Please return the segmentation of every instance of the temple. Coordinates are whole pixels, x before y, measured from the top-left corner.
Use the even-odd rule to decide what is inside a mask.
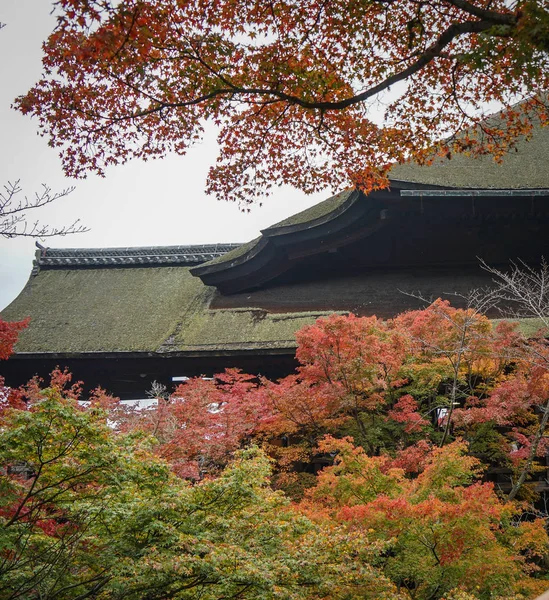
[[[143,398],[154,380],[170,387],[177,378],[199,375],[209,376],[229,366],[272,377],[284,376],[294,368],[295,331],[334,311],[386,317],[423,306],[416,293],[426,298],[448,297],[455,305],[472,289],[490,285],[490,276],[479,267],[479,258],[499,268],[518,258],[534,265],[549,254],[549,170],[547,166],[549,128],[537,128],[531,140],[522,140],[500,165],[489,156],[438,158],[428,167],[410,163],[396,166],[390,171],[390,188],[367,194],[349,189],[262,231],[260,237],[244,245],[221,244],[194,246],[85,249],[38,248],[32,274],[20,295],[0,315],[10,321],[31,317],[30,326],[21,333],[14,356],[1,366],[8,385],[19,385],[35,374],[45,377],[56,365],[68,368],[89,387],[101,386],[124,399]]]

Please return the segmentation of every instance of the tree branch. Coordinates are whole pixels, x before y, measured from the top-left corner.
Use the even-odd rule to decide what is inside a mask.
[[[72,193],[75,188],[71,186],[53,194],[51,188],[42,183],[42,192],[35,192],[35,196],[32,200],[25,196],[20,201],[19,196],[23,189],[19,186],[20,179],[14,182],[8,181],[0,192],[0,236],[5,238],[26,237],[36,237],[41,238],[87,232],[89,229],[80,223],[78,219],[69,225],[58,227],[53,227],[46,224],[41,224],[38,220],[31,224],[27,216],[28,211],[41,208]]]

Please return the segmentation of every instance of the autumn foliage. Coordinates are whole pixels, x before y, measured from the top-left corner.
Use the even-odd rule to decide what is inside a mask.
[[[251,434],[257,423],[265,414],[264,408],[251,391],[256,387],[252,382],[254,378],[232,369],[216,376],[216,381],[197,378],[177,387],[171,397],[158,397],[156,406],[149,410],[124,409],[119,407],[116,417],[120,430],[127,431],[138,429],[152,433],[158,442],[156,451],[160,457],[166,459],[180,476],[195,480],[203,478],[207,474],[214,474],[227,464],[229,458]]]
[[[220,156],[210,172],[208,190],[221,198],[249,203],[281,184],[291,184],[307,192],[352,184],[366,190],[385,185],[389,164],[413,158],[425,163],[438,152],[450,157],[453,151],[502,156],[520,135],[530,133],[534,125],[547,122],[546,92],[549,86],[547,62],[549,13],[545,0],[474,0],[431,0],[295,1],[227,0],[59,0],[55,3],[56,27],[44,45],[42,78],[14,104],[21,112],[38,117],[41,130],[60,151],[67,175],[82,176],[89,171],[104,173],[107,168],[134,158],[155,158],[174,152],[183,154],[203,137],[206,124],[217,126]],[[484,106],[504,108],[498,119],[485,120]],[[468,133],[454,136],[470,126]]]
[[[177,387],[172,394],[158,393],[157,404],[144,410],[126,406],[99,389],[84,399],[81,385],[58,368],[47,385],[35,379],[19,391],[4,389],[0,414],[1,502],[0,571],[14,599],[22,588],[29,598],[76,598],[97,588],[107,598],[171,597],[176,598],[360,598],[396,600],[525,600],[545,591],[549,545],[540,475],[549,440],[546,429],[549,400],[549,350],[543,335],[526,340],[510,322],[496,325],[472,309],[456,309],[440,299],[424,310],[409,312],[389,321],[336,314],[298,332],[298,371],[274,383],[230,369],[210,380],[195,378]],[[71,569],[59,567],[63,562],[71,554]]]
[[[12,354],[14,346],[17,340],[19,332],[28,325],[28,320],[17,322],[7,322],[0,319],[0,360],[5,360]]]

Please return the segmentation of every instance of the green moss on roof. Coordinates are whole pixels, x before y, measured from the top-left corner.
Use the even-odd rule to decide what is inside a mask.
[[[25,352],[147,351],[156,349],[171,333],[185,309],[195,298],[203,286],[200,281],[190,276],[188,267],[162,267],[158,268],[138,268],[43,270],[31,278],[21,294],[2,314],[3,319],[13,320],[31,316],[31,325],[20,336],[16,351]]]
[[[220,263],[227,263],[237,259],[245,254],[249,251],[253,249],[259,242],[263,236],[259,236],[253,240],[244,244],[233,250],[208,262],[200,266],[212,265]]]
[[[271,226],[265,230],[266,232],[280,228],[293,226],[307,223],[325,217],[338,208],[349,198],[353,191],[352,188],[341,192],[307,209],[289,217]]]
[[[549,170],[547,166],[547,157],[549,153],[549,127],[536,126],[529,141],[524,137],[517,142],[517,146],[504,157],[502,163],[497,163],[492,156],[469,157],[464,154],[453,154],[451,158],[437,157],[432,164],[423,166],[413,163],[394,165],[389,174],[390,179],[446,187],[480,189],[492,188],[497,189],[524,189],[549,188]]]
[[[22,353],[58,353],[62,354],[104,352],[217,352],[262,349],[291,349],[296,347],[295,332],[332,311],[320,311],[285,313],[270,313],[260,308],[210,309],[210,303],[218,292],[191,275],[188,267],[150,267],[146,268],[120,268],[43,270],[31,278],[20,295],[1,315],[3,319],[14,321],[31,316],[30,326],[21,333],[15,351]],[[520,326],[525,335],[531,335],[541,327],[541,321],[534,319],[520,319]]]
[[[176,345],[185,350],[246,348],[247,349],[272,348],[296,348],[295,332],[305,326],[311,324],[318,318],[329,314],[325,312],[305,312],[286,314],[271,314],[262,309],[231,309],[209,310],[197,315],[181,333],[175,341]]]
[[[216,351],[261,348],[295,348],[295,332],[324,313],[270,314],[261,309],[236,309],[210,310],[209,305],[216,291],[191,275],[188,267],[150,267],[146,268],[122,268],[43,270],[31,278],[18,298],[2,312],[2,319],[14,321],[31,316],[30,326],[21,333],[15,351],[21,353],[153,352],[168,352],[197,350]]]

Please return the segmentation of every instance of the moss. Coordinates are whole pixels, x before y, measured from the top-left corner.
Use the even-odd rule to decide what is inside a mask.
[[[293,226],[307,223],[325,217],[338,208],[349,198],[353,191],[352,188],[341,192],[303,211],[291,216],[284,220],[271,226],[264,231],[268,232],[280,228]]]
[[[245,309],[230,309],[208,310],[194,316],[191,322],[181,332],[175,342],[180,350],[210,349],[214,350],[275,348],[296,348],[295,333],[304,326],[311,324],[319,317],[326,316],[328,312],[306,312],[279,314],[272,314],[261,309],[247,308]]]
[[[31,278],[17,299],[3,311],[1,318],[12,321],[31,316],[30,327],[22,332],[16,347],[17,352],[79,353],[84,352],[163,352],[193,350],[224,350],[259,348],[295,348],[295,332],[324,313],[271,314],[261,309],[210,310],[209,306],[215,291],[190,274],[188,267],[137,268],[43,270]]]
[[[31,316],[30,327],[22,332],[15,351],[38,353],[218,351],[296,348],[295,331],[334,311],[319,311],[284,313],[271,313],[261,308],[209,309],[217,291],[190,274],[188,267],[150,267],[146,268],[123,268],[43,270],[31,278],[19,296],[1,315],[3,319],[15,321]],[[532,335],[542,325],[537,319],[520,319],[520,325],[525,334]]]
[[[390,179],[446,187],[480,189],[522,189],[549,188],[549,171],[547,167],[547,156],[549,152],[549,127],[538,127],[534,129],[531,140],[521,139],[517,142],[516,151],[512,150],[504,157],[502,163],[497,163],[492,156],[471,157],[464,154],[453,154],[451,159],[440,157],[436,158],[432,165],[421,166],[413,162],[394,166],[389,173]]]
[[[31,326],[20,334],[16,352],[83,352],[106,351],[144,351],[156,349],[173,331],[186,307],[190,305],[204,285],[197,279],[192,277],[187,267],[163,267],[159,268],[138,268],[43,270],[36,276],[32,277],[20,295],[2,314],[3,319],[14,320],[31,316]]]
[[[259,243],[263,236],[259,236],[259,237],[247,243],[243,244],[237,248],[200,266],[202,267],[207,266],[224,263],[229,263],[243,256],[250,251]]]

